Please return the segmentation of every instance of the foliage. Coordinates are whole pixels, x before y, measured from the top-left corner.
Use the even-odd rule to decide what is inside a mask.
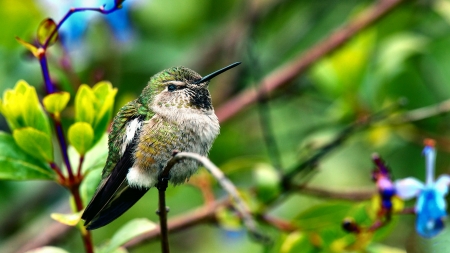
[[[439,184],[438,195],[426,196],[424,190],[415,192],[420,207],[426,201],[436,201],[432,208],[414,208],[412,203],[401,200],[394,188],[396,179],[414,177],[415,182],[424,181],[423,159],[419,156],[422,139],[430,137],[437,141],[436,178],[447,171],[448,155],[450,77],[449,73],[450,5],[447,0],[431,1],[404,1],[385,16],[324,57],[312,59],[307,71],[298,73],[283,86],[235,114],[231,120],[221,122],[221,133],[210,152],[210,158],[238,188],[261,229],[273,239],[273,245],[261,244],[247,236],[240,217],[232,207],[235,203],[221,202],[222,190],[210,175],[198,172],[187,185],[168,188],[169,220],[177,216],[178,221],[192,221],[195,208],[200,208],[207,217],[188,223],[182,232],[169,232],[173,252],[445,252],[448,229],[440,226],[446,205],[444,199],[448,184]],[[205,1],[113,1],[99,2],[94,11],[71,11],[62,4],[53,5],[39,1],[28,0],[18,3],[0,2],[0,16],[6,25],[0,39],[0,54],[5,61],[0,62],[0,87],[3,92],[0,109],[5,121],[0,123],[0,190],[2,194],[0,216],[5,217],[0,223],[0,252],[10,252],[38,237],[19,238],[20,231],[30,231],[34,220],[49,220],[48,216],[78,229],[83,239],[83,243],[72,233],[62,235],[65,239],[30,252],[82,252],[88,236],[79,215],[96,190],[107,155],[107,131],[112,117],[121,106],[138,95],[151,75],[171,66],[184,65],[203,74],[235,61],[243,61],[234,74],[217,77],[209,86],[218,117],[241,96],[250,100],[255,93],[243,93],[258,86],[270,87],[279,77],[272,73],[290,74],[303,55],[311,57],[309,49],[361,15],[367,16],[375,1]],[[126,245],[130,240],[155,229],[155,223],[138,217],[158,218],[153,212],[157,207],[156,189],[152,189],[136,206],[107,228],[95,231],[92,246],[98,252],[146,252],[160,248],[157,243],[147,243],[138,247]],[[438,235],[426,240],[415,233],[412,214],[419,209],[422,218],[437,212]],[[389,173],[371,179],[370,154],[378,152],[390,165]],[[62,201],[67,205],[69,193],[73,211],[61,213],[53,206]],[[56,183],[63,187],[45,193],[45,187]],[[409,101],[406,105],[396,103],[401,97]],[[215,227],[198,225],[205,222],[216,223]],[[49,226],[45,225],[38,228],[43,234]],[[92,22],[101,18],[107,22]],[[78,10],[89,6],[76,6]],[[45,182],[19,182],[33,180]],[[59,26],[64,21],[67,27]]]

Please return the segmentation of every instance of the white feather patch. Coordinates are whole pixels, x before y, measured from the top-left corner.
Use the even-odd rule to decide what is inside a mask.
[[[155,185],[156,181],[154,178],[150,177],[148,173],[143,173],[137,168],[132,167],[129,170],[127,177],[128,184],[133,188],[149,188]]]
[[[131,142],[134,138],[137,132],[140,128],[142,124],[142,122],[137,118],[135,119],[134,119],[128,123],[126,129],[126,133],[123,138],[124,139],[123,142],[121,152],[122,156],[123,155],[127,147]]]

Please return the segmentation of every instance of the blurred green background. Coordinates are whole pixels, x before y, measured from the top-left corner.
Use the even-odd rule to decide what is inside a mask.
[[[137,96],[153,74],[169,67],[183,65],[203,75],[236,61],[243,61],[241,66],[214,79],[209,86],[215,108],[285,63],[298,56],[376,2],[367,0],[251,0],[247,1],[169,0],[136,1],[126,0],[130,37],[121,41],[114,37],[113,23],[96,13],[89,19],[82,37],[65,50],[59,45],[50,48],[49,61],[52,77],[59,88],[70,91],[73,97],[79,83],[94,84],[100,80],[108,80],[119,89],[115,104],[116,111],[124,104]],[[394,104],[402,97],[409,101],[403,108],[388,112],[393,114],[436,104],[450,98],[450,0],[419,0],[407,1],[377,23],[356,36],[342,48],[313,65],[306,74],[299,76],[286,88],[272,94],[265,110],[270,121],[279,155],[281,169],[287,171],[313,154],[318,147],[329,142],[348,125]],[[443,113],[405,124],[374,124],[355,133],[326,157],[320,160],[313,176],[297,180],[338,192],[374,188],[371,178],[371,154],[376,151],[389,163],[395,178],[413,176],[422,180],[425,176],[424,160],[421,154],[423,138],[435,138],[438,144],[437,174],[448,173],[450,160],[450,114]],[[3,26],[0,35],[0,91],[10,88],[21,78],[36,87],[40,95],[45,94],[39,65],[16,40],[15,36],[31,41],[41,20],[49,16],[58,21],[62,16],[62,3],[26,0],[18,1],[0,0],[0,22]],[[2,182],[0,186],[0,252],[9,252],[34,237],[51,222],[49,214],[67,203],[68,194],[64,189],[48,182]],[[210,159],[224,171],[243,190],[254,185],[252,172],[259,164],[273,163],[261,130],[258,106],[252,106],[221,125],[221,132],[210,153]],[[172,252],[274,252],[251,240],[244,231],[232,231],[220,225],[205,224],[170,234]],[[432,240],[421,239],[414,233],[414,216],[402,216],[386,236],[372,245],[368,252],[444,252],[449,244],[447,231]],[[156,222],[157,192],[152,190],[128,212],[110,225],[92,232],[97,245],[111,237],[115,230],[134,217],[147,217]],[[187,212],[203,204],[203,196],[199,189],[190,184],[168,188],[169,217]],[[269,213],[284,219],[292,219],[308,208],[328,200],[299,193],[286,195]],[[81,241],[78,231],[73,231],[54,244],[73,252],[82,252]],[[159,252],[159,241],[154,241],[129,252]],[[68,126],[75,113],[70,106],[63,114]],[[215,184],[215,194],[220,197],[224,192]],[[2,117],[1,129],[9,131]],[[275,238],[280,234],[272,231]]]

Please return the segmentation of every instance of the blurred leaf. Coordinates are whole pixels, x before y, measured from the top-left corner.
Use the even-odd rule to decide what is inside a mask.
[[[392,36],[385,40],[380,47],[381,51],[377,54],[378,58],[377,63],[378,71],[377,76],[385,78],[391,78],[401,72],[405,66],[405,61],[407,59],[415,54],[422,53],[426,48],[428,41],[426,37],[420,35],[409,33],[400,33]]]
[[[42,247],[25,252],[26,253],[69,253],[69,252],[61,248],[50,246],[44,246],[46,247]]]
[[[59,113],[63,110],[64,110],[68,103],[70,99],[70,93],[66,92],[57,92],[48,95],[44,97],[43,102],[44,106],[49,113],[55,114]]]
[[[56,174],[46,164],[34,158],[26,153],[17,145],[12,136],[6,133],[0,131],[0,150],[3,150],[0,154],[0,179],[13,180],[34,180],[38,179],[45,180],[55,180]]]
[[[403,249],[396,248],[385,245],[379,244],[373,244],[368,247],[369,252],[374,253],[405,253],[407,252]],[[434,251],[433,251],[433,253],[438,253]]]
[[[26,128],[17,129],[13,131],[13,135],[14,139],[19,147],[26,152],[34,157],[47,162],[53,162],[53,149],[51,139],[46,133],[30,127],[24,127]]]
[[[65,214],[57,213],[53,213],[51,214],[51,218],[63,224],[70,226],[76,226],[79,222],[81,219],[82,212],[78,212],[78,213]]]
[[[281,179],[279,174],[276,169],[271,166],[267,164],[260,164],[255,167],[254,173],[254,177],[256,188],[256,192],[257,196],[261,201],[266,202],[271,200],[279,195],[281,191],[280,187],[280,183]]]
[[[90,173],[86,175],[80,186],[80,194],[84,205],[86,206],[90,201],[95,193],[96,190],[101,180],[102,174],[102,169],[98,169],[94,170]]]
[[[149,219],[140,218],[138,219],[134,219],[127,223],[121,228],[117,231],[108,243],[99,249],[98,253],[106,253],[113,252],[121,246],[130,240],[144,233],[152,230],[156,228],[156,224],[148,220]]]
[[[91,125],[85,122],[77,122],[70,126],[70,127],[68,131],[68,138],[71,145],[77,150],[80,155],[84,156],[85,153],[92,147],[93,143],[93,141],[94,133],[92,128]]]
[[[92,90],[88,85],[82,84],[79,88],[75,97],[75,110],[76,114],[75,118],[77,122],[85,122],[90,124],[93,125],[95,116],[94,106],[95,96]]]
[[[327,203],[321,204],[310,208],[298,215],[295,219],[295,224],[300,227],[303,231],[316,230],[323,228],[335,227],[340,225],[351,209],[353,204],[349,203],[339,202],[331,202]]]
[[[287,236],[282,245],[280,251],[280,253],[292,253],[296,252],[309,253],[319,252],[320,250],[314,247],[311,243],[308,238],[305,234],[298,231],[294,231]]]
[[[44,45],[48,39],[49,40],[48,45],[49,46],[53,45],[57,40],[58,38],[58,32],[56,31],[50,39],[50,37],[57,27],[57,25],[52,19],[48,18],[42,21],[39,26],[37,32],[37,39],[41,46],[45,46]]]
[[[311,72],[312,76],[316,82],[316,85],[333,98],[339,97],[348,94],[353,94],[357,92],[362,82],[366,67],[375,42],[376,34],[373,30],[368,30],[363,33],[355,37],[349,42],[330,56],[325,58],[318,63],[314,65]],[[351,102],[348,96],[346,96],[347,102]]]
[[[344,250],[363,250],[373,239],[374,233],[359,234],[357,235],[345,232],[341,226],[343,220],[347,217],[352,217],[359,226],[370,226],[373,221],[369,217],[367,211],[368,207],[368,203],[359,203],[357,204],[341,202],[331,202],[318,205],[308,209],[295,218],[295,224],[299,226],[302,231],[309,233],[315,238],[315,246],[335,252],[340,252]]]
[[[18,37],[16,37],[16,40],[22,45],[26,48],[37,58],[39,58],[39,52],[40,52],[38,48],[32,44],[25,41]]]

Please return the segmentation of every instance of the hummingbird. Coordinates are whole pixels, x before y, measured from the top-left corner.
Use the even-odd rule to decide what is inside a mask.
[[[218,119],[214,112],[208,87],[209,81],[214,77],[240,64],[237,62],[203,77],[191,69],[182,66],[166,69],[152,76],[150,80],[138,98],[125,104],[114,117],[108,139],[108,156],[102,174],[102,179],[92,199],[81,216],[88,230],[96,229],[108,224],[120,216],[130,208],[152,187],[158,183],[158,177],[172,156],[174,150],[197,153],[201,155],[207,155],[215,139],[218,135],[220,128]],[[182,160],[172,167],[169,176],[169,181],[175,185],[183,183],[189,179],[196,171],[200,164],[194,160]]]

